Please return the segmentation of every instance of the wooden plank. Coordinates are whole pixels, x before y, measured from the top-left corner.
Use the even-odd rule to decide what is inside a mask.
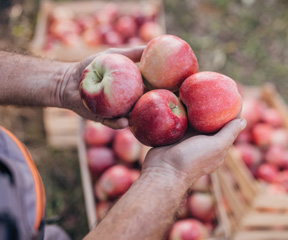
[[[90,230],[94,228],[96,226],[97,222],[96,211],[95,212],[96,203],[95,203],[93,190],[92,179],[88,166],[86,155],[86,147],[82,137],[82,135],[84,127],[84,123],[83,119],[79,117],[78,124],[79,122],[78,143],[77,141],[78,147],[78,153],[79,163],[81,175],[82,185],[84,196],[85,206],[86,212],[89,228]]]
[[[257,230],[247,230],[245,231],[237,232],[233,238],[233,240],[287,240],[288,238],[288,230]]]
[[[253,200],[252,205],[253,208],[266,209],[284,210],[288,211],[288,196],[287,194],[279,195],[270,195],[263,193],[259,195]]]
[[[240,225],[245,228],[246,227],[276,227],[283,226],[288,227],[288,214],[279,213],[275,213],[271,212],[272,213],[264,212],[260,212],[252,211],[249,213],[245,214],[245,215],[242,220],[241,219]],[[287,237],[288,239],[288,234]]]

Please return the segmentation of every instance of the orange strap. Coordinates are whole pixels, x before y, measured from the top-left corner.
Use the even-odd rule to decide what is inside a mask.
[[[31,172],[35,185],[36,205],[35,217],[34,228],[35,230],[39,229],[40,224],[42,219],[44,215],[46,198],[45,197],[44,185],[34,162],[31,156],[31,155],[27,149],[11,132],[0,126],[0,129],[6,133],[16,144],[22,153]]]

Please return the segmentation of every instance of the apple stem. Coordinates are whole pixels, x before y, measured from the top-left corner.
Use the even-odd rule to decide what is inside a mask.
[[[103,77],[97,70],[96,68],[94,71],[94,72],[96,75],[96,76],[101,80],[96,82],[101,82],[103,78]]]

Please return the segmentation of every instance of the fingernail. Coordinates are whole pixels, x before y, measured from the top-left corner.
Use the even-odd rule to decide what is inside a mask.
[[[244,130],[246,128],[247,122],[246,120],[242,118],[240,121],[241,130]]]

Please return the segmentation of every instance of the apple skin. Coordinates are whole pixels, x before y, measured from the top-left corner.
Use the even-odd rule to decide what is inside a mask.
[[[248,168],[252,169],[256,167],[261,163],[262,159],[262,154],[261,150],[254,145],[249,143],[240,143],[242,144],[237,144],[236,143],[235,148],[239,153],[241,158]]]
[[[97,176],[104,172],[107,169],[113,165],[116,164],[116,160],[113,153],[112,149],[111,149],[107,147],[102,146],[98,147],[92,147],[87,149],[87,156],[88,166],[93,176]]]
[[[113,166],[109,168],[102,174],[97,182],[94,187],[94,192],[97,198],[102,201],[106,201],[108,199],[112,199],[119,196],[123,194],[129,189],[132,184],[134,179],[132,175],[130,170],[126,167],[122,165],[118,164]]]
[[[186,79],[181,86],[180,91],[180,98],[181,100],[187,108],[188,118],[190,125],[196,130],[203,133],[212,133],[217,131],[223,127],[228,122],[234,119],[238,115],[241,110],[242,104],[242,99],[237,88],[236,82],[230,78],[222,74],[214,72],[201,72],[194,74]]]
[[[139,34],[141,38],[143,41],[148,42],[154,38],[163,35],[164,32],[161,26],[157,22],[149,21],[147,22],[146,22],[141,26],[139,30]]]
[[[167,89],[171,91],[177,91],[184,80],[191,75],[198,72],[198,62],[195,55],[193,51],[187,42],[176,36],[170,35],[162,35],[153,39],[149,42],[144,50],[139,64],[140,70],[145,80],[144,81],[145,85],[150,89]]]
[[[122,162],[127,163],[131,163],[135,162],[139,159],[141,148],[141,144],[135,137],[128,128],[124,128],[126,129],[116,130],[116,135],[115,135],[112,147],[115,154]]]
[[[275,182],[278,173],[278,169],[273,165],[268,163],[263,163],[265,164],[261,164],[257,169],[255,173],[255,176],[259,179],[264,180],[266,182],[271,183]]]
[[[115,130],[104,125],[98,122],[88,121],[86,121],[83,136],[85,143],[89,146],[97,146],[106,145],[110,143],[113,139],[115,134]]]
[[[208,237],[208,233],[204,225],[199,221],[195,219],[189,218],[187,219],[179,220],[173,225],[169,235],[168,240],[203,240],[207,238]]]
[[[138,100],[131,112],[129,120],[129,126],[131,131],[138,140],[143,144],[147,146],[153,146],[151,147],[173,144],[181,139],[186,131],[187,127],[187,119],[186,112],[182,104],[175,94],[168,90],[162,89],[156,89],[158,90],[153,90],[146,93]]]
[[[128,58],[119,54],[102,54],[95,57],[93,61],[87,66],[83,72],[80,80],[79,89],[82,100],[85,106],[98,116],[105,118],[113,118],[127,115],[135,103],[143,93],[144,89],[141,74],[136,64]]]

